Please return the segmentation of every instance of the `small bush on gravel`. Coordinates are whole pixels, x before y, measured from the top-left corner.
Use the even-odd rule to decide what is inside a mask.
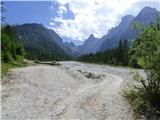
[[[144,114],[144,112],[147,108],[148,106],[148,102],[144,99],[143,94],[143,92],[141,92],[137,89],[136,85],[135,87],[131,89],[127,89],[123,91],[124,96],[127,98],[129,102],[132,106],[136,116],[140,116],[137,114],[141,113],[139,114]]]
[[[36,59],[35,61],[34,59],[34,63],[40,63],[40,61]]]
[[[52,60],[51,63],[51,65],[60,65],[56,60]]]

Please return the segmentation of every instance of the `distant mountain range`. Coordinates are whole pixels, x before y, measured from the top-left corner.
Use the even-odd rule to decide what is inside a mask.
[[[124,17],[123,17],[120,24],[114,28],[113,28],[110,30],[108,32],[105,38],[106,39],[100,49],[103,51],[104,50],[112,48],[118,45],[118,43],[120,40],[120,39],[124,40],[125,39],[131,41],[129,40],[133,40],[137,38],[139,34],[139,32],[133,28],[134,23],[137,24],[144,26],[146,26],[150,25],[150,24],[155,22],[158,14],[159,12],[154,8],[146,7],[142,9],[139,14],[135,17],[131,16],[132,15],[128,15]]]
[[[52,30],[45,28],[43,25],[34,23],[32,24],[26,24],[15,26],[14,27],[15,30],[17,35],[20,39],[24,46],[28,51],[31,55],[38,57],[39,53],[43,54],[47,56],[53,56],[58,59],[67,59],[71,57],[69,56],[76,57],[77,57],[81,55],[91,53],[95,53],[98,51],[102,51],[116,47],[121,39],[123,40],[125,39],[129,41],[131,41],[135,39],[139,36],[139,32],[133,28],[133,23],[137,23],[143,26],[147,26],[155,22],[159,13],[155,8],[146,7],[141,10],[139,14],[135,17],[131,15],[127,15],[123,17],[122,17],[121,21],[119,25],[109,30],[108,33],[101,38],[95,38],[94,35],[90,35],[86,41],[81,45],[80,46],[76,46],[73,42],[68,43],[64,43],[57,33]]]
[[[97,53],[95,52],[99,51],[99,49],[102,43],[102,39],[100,42],[99,38],[95,38],[93,34],[89,36],[87,40],[82,44],[84,45],[80,45],[78,48],[78,50],[81,52],[79,54],[81,55],[91,53],[92,52],[93,53]]]
[[[26,24],[15,26],[14,25],[14,29],[15,31],[17,36],[24,46],[27,52],[27,57],[29,57],[29,59],[34,59],[47,60],[52,59],[65,60],[70,58],[70,55],[67,50],[69,48],[66,48],[62,42],[62,39],[53,31],[44,27],[44,26],[40,24],[33,23],[31,24]]]
[[[122,17],[121,21],[119,25],[115,27],[110,29],[106,35],[105,35],[101,38],[96,38],[92,35],[91,34],[86,41],[82,44],[84,45],[82,45],[77,48],[79,52],[77,54],[81,55],[91,53],[95,53],[98,51],[103,51],[107,49],[115,48],[118,44],[120,40],[124,40],[125,39],[129,41],[130,42],[136,39],[139,35],[139,32],[141,32],[137,30],[133,27],[135,23],[143,27],[150,25],[151,23],[155,23],[156,20],[159,13],[159,10],[158,12],[155,8],[147,7],[146,7],[142,9],[139,14],[135,17],[131,15],[127,15],[123,17]]]
[[[139,34],[139,32],[133,28],[134,23],[137,24],[137,23],[143,26],[147,26],[156,21],[157,16],[159,12],[154,8],[146,7],[142,9],[139,14],[135,17],[131,15],[127,15],[123,17],[122,17],[121,21],[119,25],[115,27],[110,29],[107,34],[100,39],[99,39],[97,43],[99,43],[97,47],[96,44],[92,46],[92,48],[96,48],[98,52],[99,51],[103,51],[107,49],[110,49],[116,47],[121,39],[123,40],[125,39],[129,41],[133,40],[137,38]],[[87,52],[94,53],[95,53],[95,50],[91,50]],[[86,44],[88,39],[84,42],[85,46],[90,46]],[[89,40],[95,42],[95,39],[91,40],[91,39]],[[84,48],[82,49],[88,49],[86,48],[82,47]],[[97,48],[98,47],[100,48]]]

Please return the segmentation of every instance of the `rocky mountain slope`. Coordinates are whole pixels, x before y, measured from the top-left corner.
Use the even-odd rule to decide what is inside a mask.
[[[17,36],[24,46],[24,47],[26,50],[28,55],[27,56],[31,59],[38,59],[42,60],[53,59],[53,58],[61,60],[65,59],[69,59],[70,57],[69,52],[65,49],[68,49],[63,45],[62,40],[55,32],[46,28],[43,25],[39,24],[33,23],[31,24],[26,24],[14,26],[14,30],[15,30]]]
[[[87,40],[82,44],[84,45],[79,46],[78,49],[80,51],[80,55],[90,53],[97,53],[95,52],[99,51],[100,47],[102,43],[102,40],[98,39],[100,38],[95,38],[93,34],[89,36]]]
[[[107,36],[106,34],[105,40],[102,46],[101,45],[101,49],[102,51],[108,49],[116,47],[121,39],[123,40],[125,39],[129,41],[133,40],[137,38],[139,34],[139,33],[140,32],[133,28],[134,24],[137,24],[141,26],[142,27],[144,27],[150,25],[151,23],[155,23],[155,22],[157,18],[158,13],[160,13],[154,8],[146,7],[142,9],[139,14],[135,17],[128,15],[122,18],[121,23],[117,26],[108,31]]]

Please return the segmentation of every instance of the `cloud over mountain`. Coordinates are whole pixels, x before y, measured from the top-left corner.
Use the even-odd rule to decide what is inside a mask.
[[[158,9],[159,4],[159,0],[152,0],[152,3],[148,0],[57,0],[53,2],[56,2],[59,6],[59,7],[57,11],[58,15],[57,17],[52,18],[50,23],[50,27],[63,37],[71,38],[72,39],[84,41],[90,34],[92,34],[96,37],[100,37],[107,33],[108,29],[109,29],[120,23],[120,19],[117,19],[127,14],[137,15],[138,12],[145,6],[149,6],[154,7]]]

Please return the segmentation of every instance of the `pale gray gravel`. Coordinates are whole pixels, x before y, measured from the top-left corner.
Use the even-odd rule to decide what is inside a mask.
[[[70,61],[72,62],[59,62],[63,65],[59,66],[39,65],[22,68],[17,68],[10,71],[8,75],[2,79],[1,93],[2,95],[1,101],[2,113],[2,120],[134,120],[133,113],[130,105],[124,97],[122,97],[121,91],[127,83],[132,83],[132,78],[130,74],[131,70],[127,68],[119,68],[99,65],[87,64],[76,62]]]

